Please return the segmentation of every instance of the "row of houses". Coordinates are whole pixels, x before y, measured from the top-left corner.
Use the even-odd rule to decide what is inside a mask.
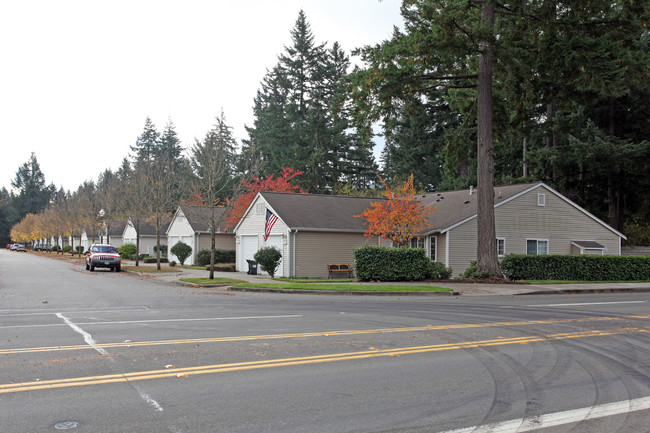
[[[368,244],[391,244],[384,239],[364,237],[364,220],[356,217],[378,199],[371,199],[328,195],[261,192],[255,198],[237,225],[232,230],[218,230],[216,234],[216,248],[236,250],[236,269],[243,272],[248,269],[248,262],[259,249],[266,246],[276,246],[282,253],[282,261],[276,276],[289,276],[327,278],[327,264],[353,264],[353,248]],[[579,254],[620,255],[624,235],[542,182],[495,187],[495,220],[497,251],[500,257],[510,254]],[[452,268],[455,275],[462,273],[476,257],[477,243],[477,189],[428,193],[417,196],[419,202],[434,209],[429,216],[430,227],[411,241],[411,247],[424,248],[429,258]],[[165,230],[164,244],[172,246],[181,241],[191,246],[193,254],[186,263],[196,263],[198,250],[210,249],[209,208],[180,205]],[[127,242],[135,243],[135,230],[131,221],[123,223],[121,237],[119,224],[114,224],[110,229],[110,242],[117,246]],[[150,225],[144,223],[141,227],[141,253],[154,255],[155,231]],[[267,222],[269,215],[274,224],[270,226]],[[83,234],[79,243],[85,247]],[[218,214],[224,210],[216,208]],[[169,254],[171,260],[176,258]]]

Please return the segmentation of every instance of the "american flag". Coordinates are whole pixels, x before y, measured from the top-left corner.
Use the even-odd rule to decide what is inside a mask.
[[[278,217],[269,210],[267,208],[266,213],[266,220],[264,232],[264,241],[266,242],[269,236],[273,226],[278,219]]]

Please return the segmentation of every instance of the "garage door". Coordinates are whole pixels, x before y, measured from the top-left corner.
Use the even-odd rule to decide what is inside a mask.
[[[246,260],[254,260],[253,257],[258,249],[258,240],[257,235],[242,235],[240,238],[240,244],[241,252],[239,266],[239,271],[246,272],[248,271],[248,265]]]
[[[283,249],[283,240],[282,235],[272,235],[268,237],[266,243],[265,241],[263,247],[274,247],[284,254]],[[284,276],[283,273],[283,261],[284,257],[282,257],[278,268],[275,274],[276,277],[280,277]],[[262,274],[266,274],[265,272],[261,272]]]

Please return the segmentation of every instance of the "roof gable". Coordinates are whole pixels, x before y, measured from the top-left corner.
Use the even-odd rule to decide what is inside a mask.
[[[179,210],[185,217],[195,233],[208,233],[211,215],[211,209],[214,209],[215,213],[215,220],[219,223],[217,233],[233,233],[232,229],[224,230],[225,222],[224,213],[225,215],[226,208],[222,207],[216,207],[212,208],[207,206],[180,205]]]

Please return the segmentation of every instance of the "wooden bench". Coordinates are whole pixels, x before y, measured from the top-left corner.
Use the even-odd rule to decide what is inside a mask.
[[[328,279],[330,279],[334,276],[340,278],[352,278],[353,272],[352,268],[346,264],[328,264]]]

